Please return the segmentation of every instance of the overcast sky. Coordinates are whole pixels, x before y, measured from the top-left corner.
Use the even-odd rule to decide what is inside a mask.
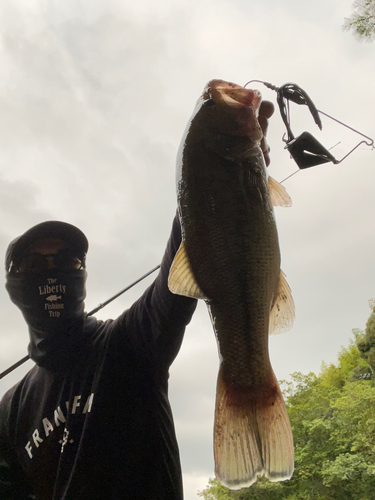
[[[79,226],[90,240],[87,311],[98,305],[160,262],[176,208],[175,180],[175,158],[186,123],[203,88],[208,80],[219,77],[242,85],[253,78],[279,85],[293,81],[306,90],[319,109],[375,138],[374,113],[375,45],[358,43],[351,34],[342,31],[343,18],[351,14],[351,0],[227,0],[63,0],[5,0],[0,6],[0,252],[3,256],[9,241],[39,221],[57,218]],[[276,209],[283,268],[291,287],[298,312],[293,330],[270,340],[271,360],[278,379],[287,379],[292,372],[319,372],[322,361],[335,363],[340,346],[347,345],[353,328],[364,328],[369,313],[368,300],[375,296],[375,152],[363,145],[340,165],[329,164],[299,172],[284,183],[294,202],[290,209]],[[185,500],[197,499],[196,492],[204,488],[213,473],[212,433],[215,389],[218,361],[216,344],[204,302],[188,328],[182,349],[171,370],[171,397],[184,471]],[[2,328],[0,339],[0,369],[4,369],[25,355],[29,337],[23,319],[2,286],[0,293]],[[351,142],[360,138],[324,120],[321,134],[305,109],[291,123],[295,135],[309,127],[328,149],[341,141],[331,152],[340,159]],[[298,169],[281,143],[284,127],[277,111],[270,126],[269,139],[273,154],[269,173],[280,181]],[[102,318],[115,317],[132,303],[151,281],[150,277],[97,315]],[[0,382],[1,394],[19,380],[33,364],[29,362]],[[275,93],[258,84],[264,98],[275,101]]]

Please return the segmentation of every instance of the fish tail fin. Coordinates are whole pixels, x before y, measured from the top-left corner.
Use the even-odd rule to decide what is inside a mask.
[[[268,387],[259,388],[255,394],[244,394],[226,384],[222,376],[222,369],[219,370],[215,415],[214,438],[215,473],[219,482],[230,489],[238,489],[250,486],[261,476],[265,476],[272,482],[287,480],[292,476],[294,465],[294,453],[292,432],[284,401],[276,378],[272,371],[272,384]]]

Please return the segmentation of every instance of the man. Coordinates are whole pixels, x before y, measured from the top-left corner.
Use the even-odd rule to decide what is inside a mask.
[[[171,294],[167,287],[168,271],[181,239],[179,225],[176,219],[158,278],[134,305],[114,321],[103,322],[84,315],[85,282],[85,258],[88,246],[85,236],[74,226],[55,221],[43,223],[30,229],[9,246],[7,258],[7,289],[13,302],[20,308],[29,327],[30,338],[29,355],[37,364],[16,387],[6,394],[1,404],[0,452],[3,459],[2,480],[10,484],[8,498],[16,498],[22,484],[39,499],[143,499],[182,499],[179,459],[167,393],[168,369],[179,349],[184,330],[196,306],[195,301]]]
[[[195,300],[170,293],[167,284],[169,270],[181,241],[180,225],[176,216],[158,276],[155,281],[133,305],[115,320],[100,321],[84,313],[86,271],[85,264],[88,243],[84,234],[77,228],[67,223],[54,221],[45,222],[31,228],[9,245],[6,257],[6,287],[13,302],[20,308],[29,327],[29,354],[36,364],[20,382],[6,393],[0,404],[0,500],[22,500],[35,498],[41,500],[179,500],[183,498],[179,457],[171,410],[168,399],[168,370],[179,350],[185,329],[196,307]],[[272,115],[273,107],[266,101],[261,108],[260,122],[266,132],[268,117]],[[268,165],[268,148],[264,139],[262,145]]]

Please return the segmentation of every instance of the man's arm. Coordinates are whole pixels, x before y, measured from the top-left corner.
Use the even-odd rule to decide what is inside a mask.
[[[131,308],[118,318],[117,322],[122,323],[126,338],[131,341],[133,348],[144,350],[147,346],[152,350],[153,356],[158,356],[161,363],[168,367],[172,363],[180,348],[186,326],[190,321],[196,307],[197,300],[174,294],[169,291],[168,284],[169,271],[176,253],[181,243],[181,229],[177,214],[173,222],[172,229],[157,278],[141,297]]]

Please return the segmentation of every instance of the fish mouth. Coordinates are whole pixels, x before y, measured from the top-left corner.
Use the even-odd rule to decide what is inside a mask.
[[[207,97],[211,98],[215,104],[219,104],[223,103],[230,106],[239,108],[244,107],[249,107],[258,110],[261,102],[261,95],[259,91],[245,88],[236,84],[230,82],[226,82],[222,80],[212,80],[207,84],[206,89]]]

